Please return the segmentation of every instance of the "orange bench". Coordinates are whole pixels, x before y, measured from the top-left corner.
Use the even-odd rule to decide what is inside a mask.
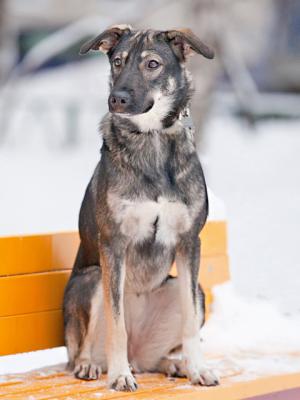
[[[64,288],[71,270],[79,242],[78,233],[74,232],[15,237],[0,238],[0,356],[10,354],[63,346],[63,329],[61,308]],[[224,222],[209,222],[203,232],[203,253],[200,279],[207,295],[208,304],[211,302],[211,289],[213,285],[229,280],[228,259],[226,252],[226,227]]]
[[[74,232],[0,238],[0,356],[56,347],[63,345],[63,328],[61,307],[64,288],[71,270],[78,244],[78,233]],[[22,374],[18,374],[0,377],[0,398],[9,400],[24,399],[36,400],[41,399],[120,399],[124,397],[128,399],[217,399],[223,400],[245,399],[257,395],[293,388],[300,386],[300,373],[277,377],[266,377],[254,380],[237,380],[230,372],[221,379],[221,386],[212,388],[193,387],[184,379],[171,379],[155,374],[148,374],[138,377],[139,389],[135,394],[114,392],[106,389],[104,378],[98,381],[86,382],[77,380],[69,373],[53,368]],[[200,280],[206,294],[206,308],[208,315],[212,301],[212,287],[229,279],[226,233],[226,223],[222,221],[210,221],[201,234],[202,242],[202,252]],[[287,400],[291,397],[281,397]],[[174,266],[173,273],[177,273]],[[294,398],[300,399],[300,395]]]

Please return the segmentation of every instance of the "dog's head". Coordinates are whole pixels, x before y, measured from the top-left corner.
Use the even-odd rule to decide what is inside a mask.
[[[200,54],[207,58],[212,59],[214,55],[213,51],[199,40],[190,30],[146,31],[137,31],[126,25],[118,25],[110,28],[86,43],[81,47],[80,54],[85,54],[90,50],[100,50],[108,55],[111,66],[110,95],[108,101],[110,111],[130,120],[137,125],[139,130],[144,131],[159,129],[170,126],[178,114],[186,105],[189,99],[191,90],[191,83],[185,68],[185,63],[188,57],[196,53]]]

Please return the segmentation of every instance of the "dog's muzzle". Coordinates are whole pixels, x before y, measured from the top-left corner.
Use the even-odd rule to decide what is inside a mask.
[[[108,100],[109,110],[110,112],[117,113],[126,113],[131,104],[131,96],[125,91],[116,91],[111,93]]]
[[[146,99],[146,101],[142,101],[138,102],[134,99],[131,93],[124,90],[116,90],[111,93],[108,99],[109,111],[113,113],[127,114],[127,116],[133,115],[132,116],[140,114],[146,113],[151,110],[154,104],[154,99]]]

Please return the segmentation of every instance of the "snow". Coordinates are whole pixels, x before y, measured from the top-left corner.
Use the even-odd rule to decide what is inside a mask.
[[[204,326],[202,331],[205,351],[210,359],[210,364],[220,376],[235,376],[237,380],[255,378],[270,375],[293,373],[300,371],[300,317],[285,316],[271,303],[265,300],[250,300],[241,297],[234,289],[232,283],[225,283],[214,288],[214,301],[212,315]]]
[[[272,353],[274,350],[282,352],[291,352],[295,351],[299,348],[300,340],[299,336],[300,328],[300,320],[289,319],[289,317],[281,316],[271,304],[263,300],[248,301],[237,297],[229,283],[215,288],[215,299],[213,307],[214,312],[211,318],[204,328],[207,340],[212,351],[219,352],[225,349],[229,352],[236,351],[242,351]],[[223,333],[217,337],[214,335],[218,332]]]
[[[300,371],[300,304],[299,299],[300,277],[299,271],[300,181],[300,120],[261,122],[253,129],[227,113],[214,110],[207,125],[201,156],[209,188],[211,220],[228,219],[229,251],[232,282],[215,288],[213,313],[203,330],[205,352],[209,355],[209,363],[215,367],[220,375],[252,376]],[[106,106],[108,69],[105,63],[98,60],[27,78],[14,87],[0,107],[1,117],[6,116],[9,109],[13,112],[11,120],[0,120],[0,140],[5,124],[9,135],[0,149],[0,236],[76,229],[79,209],[85,188],[99,157],[100,139],[97,126]],[[66,362],[66,352],[64,347],[31,353],[0,357],[0,375],[34,369]],[[65,125],[70,106],[78,107],[77,140],[72,146],[66,146]]]
[[[207,127],[206,144],[207,161],[205,165],[205,170],[208,183],[214,193],[224,201],[227,210],[230,264],[232,280],[240,294],[249,298],[257,297],[268,299],[287,314],[300,314],[299,290],[300,286],[299,232],[300,220],[300,120],[277,120],[262,122],[252,129],[239,120],[227,115],[221,115],[211,119]]]
[[[31,371],[32,370],[42,368],[46,366],[51,370],[51,366],[57,366],[57,364],[65,364],[67,360],[67,353],[65,347],[57,347],[59,348],[49,349],[13,355],[4,356],[0,357],[0,383],[1,381],[1,375]]]

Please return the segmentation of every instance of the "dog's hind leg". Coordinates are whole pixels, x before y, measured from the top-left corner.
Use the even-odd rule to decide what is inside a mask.
[[[99,266],[90,266],[74,272],[67,286],[65,294],[64,303],[65,339],[69,357],[69,368],[73,369],[76,377],[82,379],[96,379],[100,377],[101,373],[101,369],[105,369],[104,338],[105,333],[102,300],[103,296],[102,291],[101,274]]]
[[[136,372],[160,372],[170,376],[187,376],[184,360],[182,358],[182,332],[184,319],[180,302],[180,282],[178,278],[173,278],[169,277],[159,288],[149,293],[140,295],[128,294],[125,303],[127,307],[126,312],[126,322],[129,338],[129,356],[131,365]],[[199,284],[197,288],[198,294],[198,315],[202,316],[198,322],[198,329],[199,333],[204,321],[204,294]],[[197,357],[201,357],[200,353]]]
[[[138,372],[164,372],[167,374],[167,362],[163,362],[170,352],[181,345],[182,335],[182,316],[180,304],[178,300],[179,294],[178,278],[170,278],[158,288],[152,292],[138,295],[134,294],[127,294],[125,300],[126,314],[126,324],[128,332],[129,342],[129,360],[134,370]],[[165,366],[166,371],[162,371]]]

